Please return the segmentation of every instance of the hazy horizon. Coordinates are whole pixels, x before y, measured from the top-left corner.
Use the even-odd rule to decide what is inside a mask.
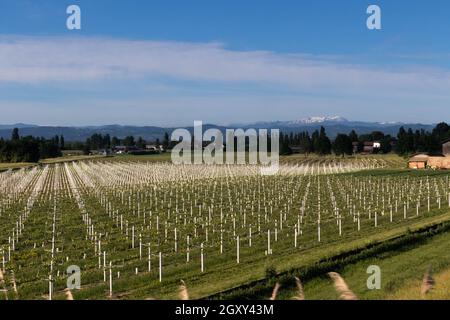
[[[67,8],[71,1],[47,0],[39,2],[18,0],[2,2],[0,21],[0,102],[1,123],[23,122],[65,126],[100,125],[115,123],[177,127],[189,124],[198,118],[207,123],[226,123],[262,121],[291,120],[322,114],[329,115],[338,114],[346,118],[374,122],[436,123],[450,118],[450,45],[447,41],[450,31],[444,24],[450,5],[449,1],[435,1],[432,6],[410,1],[376,1],[382,11],[382,30],[370,30],[366,27],[367,1],[357,0],[330,3],[324,0],[307,3],[289,0],[282,2],[197,1],[193,3],[170,1],[94,1],[80,0],[75,3],[81,7],[81,30],[68,30],[66,26]]]
[[[12,126],[17,125],[47,127],[93,127],[116,126],[121,126],[125,127],[129,126],[134,127],[158,127],[167,128],[180,126],[181,127],[186,127],[193,126],[193,122],[191,123],[186,123],[173,126],[167,125],[157,125],[150,123],[137,124],[117,123],[93,124],[82,124],[72,125],[52,124],[28,123],[24,122],[18,121],[17,122],[7,123],[0,123],[0,126]],[[296,119],[288,119],[280,120],[280,119],[265,121],[257,120],[245,122],[234,122],[220,123],[206,122],[199,119],[195,119],[203,122],[203,125],[219,125],[217,126],[246,125],[268,122],[291,122],[305,120],[309,118],[300,118]],[[349,119],[342,117],[345,121],[337,122],[335,123],[350,123],[357,122],[392,125],[401,124],[411,124],[430,125],[434,125],[443,121],[429,123],[421,122],[404,122],[382,121],[367,121],[359,119]],[[318,122],[304,123],[302,124],[309,124],[311,125],[325,123],[320,121],[316,121]],[[327,116],[312,116],[315,117],[329,117]],[[328,123],[330,121],[325,121]]]

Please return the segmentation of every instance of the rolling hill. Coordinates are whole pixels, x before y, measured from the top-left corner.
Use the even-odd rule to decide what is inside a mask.
[[[231,124],[227,126],[223,126],[210,124],[204,124],[203,129],[205,130],[213,127],[223,131],[227,128],[234,129],[241,128],[246,129],[250,128],[261,129],[279,129],[285,133],[304,131],[312,132],[324,126],[329,137],[333,138],[339,133],[348,133],[353,129],[359,134],[369,133],[375,131],[379,131],[395,136],[401,126],[415,130],[419,129],[430,130],[436,125],[430,124],[390,123],[355,121],[351,121],[338,116],[333,117],[314,117],[291,121],[258,122],[243,124]],[[170,134],[175,128],[169,128],[154,126],[139,126],[117,125],[73,127],[65,126],[44,126],[24,124],[15,124],[11,125],[0,125],[0,138],[9,138],[11,135],[11,130],[15,127],[19,128],[21,136],[33,135],[33,136],[49,138],[58,135],[63,135],[67,141],[84,141],[94,133],[107,134],[121,138],[131,135],[138,137],[140,136],[147,140],[154,140],[163,138],[165,132]],[[187,129],[192,132],[192,127],[185,127]]]

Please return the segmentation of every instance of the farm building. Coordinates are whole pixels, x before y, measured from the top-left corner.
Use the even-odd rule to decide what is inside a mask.
[[[412,169],[425,169],[427,166],[428,161],[430,157],[428,155],[424,154],[418,154],[409,159],[408,163],[408,167]]]
[[[446,140],[442,145],[442,155],[432,155],[420,154],[416,155],[409,159],[408,163],[408,167],[414,169],[423,169],[427,167],[437,169],[450,169],[450,140]]]
[[[363,144],[363,148],[362,153],[366,154],[370,154],[375,153],[381,148],[381,143],[377,141],[365,141]]]
[[[450,155],[446,156],[433,156],[429,157],[428,164],[429,167],[437,169],[450,169]]]
[[[443,144],[442,148],[443,150],[443,154],[446,156],[450,156],[450,139],[447,139]]]
[[[145,146],[145,149],[148,150],[152,151],[156,151],[160,152],[165,150],[164,149],[162,145],[153,145],[153,144],[151,145],[149,144]]]

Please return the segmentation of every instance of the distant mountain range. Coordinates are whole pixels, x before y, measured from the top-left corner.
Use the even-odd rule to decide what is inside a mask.
[[[0,124],[0,130],[10,130],[14,128],[19,128],[19,129],[23,128],[38,127],[37,125],[26,124],[20,123],[16,123],[18,124],[8,125],[4,125]]]
[[[379,131],[395,136],[402,125],[406,128],[432,130],[436,124],[425,124],[415,123],[350,121],[340,116],[324,117],[319,116],[290,121],[256,122],[255,123],[222,125],[204,124],[203,128],[206,130],[213,127],[223,131],[227,128],[234,129],[241,128],[246,129],[250,128],[261,129],[279,129],[285,133],[304,131],[312,132],[324,126],[328,135],[332,138],[339,133],[348,133],[353,129],[359,134],[369,133],[375,131]],[[58,135],[63,135],[66,141],[84,141],[94,133],[107,134],[121,138],[131,135],[138,137],[140,136],[147,140],[162,139],[165,132],[171,133],[175,128],[168,128],[153,126],[130,126],[116,125],[94,126],[75,127],[55,126],[42,126],[21,123],[10,125],[0,125],[0,137],[8,139],[11,135],[11,130],[16,127],[20,129],[21,136],[30,135],[48,138]],[[184,127],[187,129],[192,132],[192,127]]]
[[[339,125],[349,127],[355,126],[382,127],[386,127],[408,125],[410,125],[406,123],[396,122],[372,122],[354,121],[350,121],[340,116],[333,116],[329,117],[325,116],[316,116],[290,121],[278,121],[262,122],[258,122],[247,124],[234,124],[231,126],[252,127],[271,127],[273,126],[299,128],[297,127],[320,126],[324,126]],[[422,126],[422,124],[410,124],[416,126]],[[434,126],[432,125],[423,125],[426,126]]]
[[[396,136],[400,127],[410,128],[414,130],[418,130],[422,129],[430,131],[437,125],[435,124],[405,123],[397,122],[375,122],[351,121],[339,116],[326,117],[318,116],[289,121],[258,122],[247,124],[232,124],[231,127],[252,128],[259,129],[263,128],[270,129],[278,128],[283,132],[291,133],[292,132],[307,131],[310,133],[318,129],[322,126],[326,129],[327,135],[332,138],[341,133],[348,133],[352,130],[354,130],[359,134],[366,134],[375,131],[380,131],[386,134]]]

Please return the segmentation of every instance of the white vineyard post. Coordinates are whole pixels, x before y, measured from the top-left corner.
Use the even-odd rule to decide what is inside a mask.
[[[238,235],[236,241],[237,258],[237,264],[241,263],[240,262],[240,238]]]
[[[204,270],[204,246],[202,242],[201,244],[201,271],[203,274]]]
[[[159,282],[162,282],[162,252],[159,252]]]
[[[186,262],[189,263],[190,259],[190,248],[189,239],[189,235],[187,235],[186,241],[187,245],[186,250]]]
[[[102,281],[106,282],[106,251],[104,251],[103,254],[103,270],[104,278],[103,276],[104,280]]]
[[[176,252],[178,251],[177,248],[178,250],[177,245],[177,228],[175,228],[174,231],[174,237],[175,241],[174,246],[174,251]]]
[[[140,258],[138,259],[142,260],[142,236],[143,235],[139,234],[139,256]]]
[[[132,246],[133,250],[135,246],[134,240],[135,236],[134,238],[134,226],[132,226]]]
[[[360,214],[358,211],[357,222],[358,226],[358,230],[359,232],[361,228],[360,221]]]
[[[298,233],[297,230],[297,226],[295,226],[294,229],[294,247],[297,248],[297,237]]]
[[[113,285],[112,282],[112,263],[110,260],[109,267],[109,296],[111,299],[113,291],[112,286]]]
[[[50,273],[49,278],[49,299],[51,302],[52,298],[52,276]]]
[[[319,219],[317,224],[318,226],[318,232],[317,230],[318,234],[318,242],[321,242],[321,230],[320,221]]]

